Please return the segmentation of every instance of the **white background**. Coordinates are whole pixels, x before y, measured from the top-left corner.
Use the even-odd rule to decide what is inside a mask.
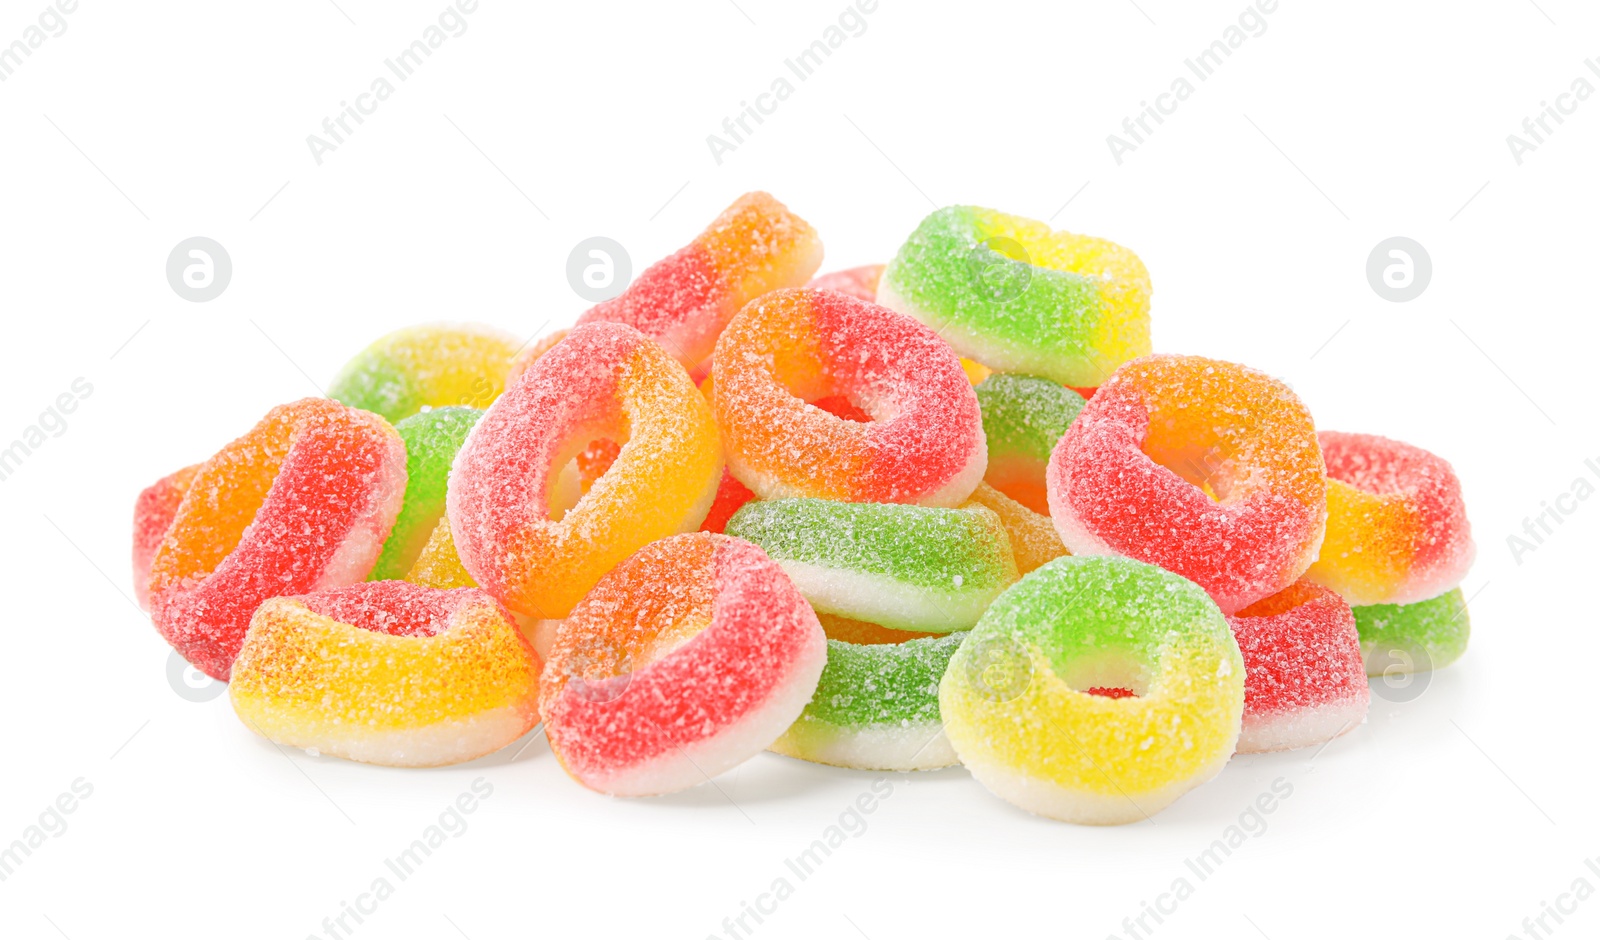
[[[564,279],[567,251],[591,234],[618,239],[639,268],[685,243],[741,191],[767,188],[821,231],[830,269],[883,260],[936,203],[989,205],[1117,240],[1139,251],[1153,275],[1155,348],[1245,361],[1290,381],[1325,428],[1386,433],[1446,455],[1462,476],[1481,556],[1466,582],[1475,627],[1470,653],[1408,704],[1376,698],[1368,723],[1321,752],[1246,757],[1148,823],[1099,830],[1034,819],[991,796],[959,769],[890,778],[892,797],[755,931],[755,937],[1125,936],[1121,922],[1186,874],[1196,887],[1155,937],[1506,936],[1573,884],[1600,849],[1593,795],[1594,575],[1600,500],[1585,501],[1538,550],[1515,561],[1506,540],[1600,458],[1594,415],[1597,99],[1588,100],[1518,166],[1504,139],[1600,58],[1600,13],[1578,0],[1330,4],[1290,0],[1119,167],[1105,141],[1236,19],[1244,0],[954,5],[890,0],[719,167],[704,140],[839,16],[844,0],[482,5],[449,40],[319,167],[304,141],[436,18],[444,2],[84,3],[0,88],[1,443],[19,434],[79,376],[94,392],[0,488],[0,564],[7,598],[0,680],[6,754],[0,780],[0,842],[10,842],[80,776],[94,792],[0,888],[4,936],[96,940],[130,933],[298,938],[316,934],[480,775],[494,795],[354,933],[356,937],[718,936],[875,778],[764,754],[706,787],[663,799],[623,802],[594,795],[566,779],[542,741],[456,768],[405,772],[280,751],[242,728],[223,697],[190,703],[167,684],[167,648],[128,599],[129,514],[137,490],[243,432],[272,405],[319,391],[346,358],[386,330],[434,318],[484,320],[527,336],[570,321],[585,307]],[[194,234],[218,239],[233,256],[233,283],[209,304],[180,300],[163,276],[168,251]],[[1363,273],[1371,247],[1392,234],[1416,238],[1433,257],[1432,285],[1409,304],[1380,300]],[[1202,883],[1183,867],[1280,776],[1294,788],[1267,826]],[[21,37],[45,1],[3,3],[0,44]],[[1563,937],[1600,933],[1600,900],[1587,900],[1555,931]]]

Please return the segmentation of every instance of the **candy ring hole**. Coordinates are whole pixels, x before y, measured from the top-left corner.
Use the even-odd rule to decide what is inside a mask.
[[[873,419],[872,415],[858,405],[846,395],[827,395],[810,402],[814,406],[844,420],[861,423],[870,423]]]
[[[1163,427],[1152,417],[1150,428],[1142,448],[1143,453],[1153,461],[1197,488],[1214,502],[1225,502],[1234,489],[1234,462],[1227,448],[1219,441],[1197,440],[1188,436],[1189,430],[1168,425]]]
[[[692,640],[711,625],[710,611],[696,608],[672,617],[653,634],[647,625],[644,636],[625,646],[612,642],[612,637],[592,636],[566,658],[570,690],[592,702],[614,702],[625,692],[635,671],[665,658]]]
[[[1076,691],[1113,699],[1144,697],[1148,692],[1150,681],[1149,670],[1135,657],[1128,652],[1108,650],[1076,658],[1065,666],[1061,680]]]
[[[629,438],[625,427],[612,427],[579,434],[560,451],[552,466],[561,468],[551,474],[548,495],[548,517],[557,523],[586,496],[592,486],[611,468]]]
[[[774,355],[772,378],[788,393],[838,418],[854,423],[868,423],[887,420],[894,411],[888,404],[858,390],[843,388],[844,383],[826,367],[821,367],[804,355],[791,352]]]

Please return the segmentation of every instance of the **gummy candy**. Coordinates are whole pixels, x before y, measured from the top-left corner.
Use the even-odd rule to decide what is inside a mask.
[[[370,571],[398,513],[405,488],[405,448],[397,432],[379,416],[325,399],[308,398],[272,409],[250,432],[223,448],[196,471],[150,567],[149,594],[152,620],[159,631],[188,661],[212,677],[226,680],[256,608],[268,598],[343,586],[363,580]]]
[[[979,505],[995,513],[1006,532],[1014,560],[1019,574],[1026,574],[1054,559],[1068,554],[1051,519],[1015,501],[986,483],[980,483],[973,493],[967,505]]]
[[[698,528],[706,516],[722,474],[722,450],[708,404],[679,365],[663,349],[631,327],[611,322],[581,325],[537,361],[483,416],[455,457],[446,502],[455,551],[475,582],[517,614],[542,619],[562,618],[606,572],[642,546],[669,535]],[[558,487],[559,471],[598,438],[622,442],[613,464],[568,508]]]
[[[272,741],[359,761],[396,766],[434,766],[474,759],[511,743],[536,725],[540,661],[504,608],[480,590],[437,590],[399,581],[384,580],[267,601],[258,608],[235,664],[229,690],[234,710],[247,725]]]
[[[1318,435],[1328,475],[1328,529],[1319,555],[1305,577],[1339,592],[1353,605],[1408,604],[1435,597],[1458,585],[1473,561],[1474,547],[1458,479],[1448,462],[1420,448],[1378,436],[1324,431]]]
[[[815,610],[903,630],[943,633],[970,628],[993,599],[1018,577],[1005,530],[996,514],[979,505],[955,509],[872,503],[845,503],[806,498],[751,502],[730,519],[724,532],[757,544],[781,566]]]
[[[610,571],[559,626],[541,682],[540,705],[552,749],[568,773],[585,786],[611,795],[636,796],[672,792],[699,784],[764,750],[797,718],[811,698],[826,659],[826,639],[815,615],[783,572],[757,546],[725,535],[697,532],[653,542]]]
[[[1228,614],[1292,585],[1312,563],[1322,541],[1327,510],[1322,458],[1309,411],[1286,385],[1258,371],[1240,365],[1193,356],[1155,355],[1124,365],[1092,397],[1055,448],[1046,476],[1051,512],[1064,544],[1075,555],[1118,554],[1159,565],[1201,584]]]
[[[929,329],[890,310],[834,292],[796,289],[771,292],[748,305],[725,330],[714,359],[714,406],[733,475],[763,499],[802,495],[843,500],[954,506],[965,500],[982,477],[986,457],[978,401],[952,350]],[[840,396],[870,422],[841,417],[810,403]]]
[[[425,409],[449,406],[485,408],[502,392],[510,365],[518,349],[518,341],[507,333],[477,324],[430,324],[402,329],[383,336],[348,362],[329,386],[329,397],[352,407],[374,412],[393,423]]]
[[[1085,405],[1082,395],[1050,381],[1027,376],[994,374],[974,387],[981,409],[988,451],[985,481],[1005,495],[1038,513],[1049,515],[1046,487],[1046,470],[1052,451]]]
[[[394,427],[405,443],[407,480],[403,503],[393,528],[369,577],[372,581],[401,579],[409,572],[444,513],[446,485],[452,461],[467,435],[482,415],[482,410],[463,407],[443,407],[420,413],[399,421]]]
[[[799,718],[770,748],[775,752],[815,762],[859,769],[903,771],[933,769],[958,763],[944,732],[939,713],[938,689],[949,660],[967,634],[962,632],[928,638],[909,638],[896,642],[859,643],[829,637],[827,659],[814,696]]]
[[[135,502],[132,559],[133,585],[136,602],[144,610],[149,610],[149,586],[151,565],[157,550],[164,539],[186,491],[200,466],[196,464],[186,467],[164,477],[141,492]]]
[[[1215,603],[1196,584],[1156,566],[1124,558],[1066,557],[1050,562],[1021,579],[994,602],[952,658],[939,687],[940,712],[954,750],[976,779],[998,796],[1033,813],[1078,823],[1115,824],[1145,819],[1220,771],[1235,749],[1244,703],[1245,666],[1227,622]],[[1092,694],[1092,690],[1127,689],[1131,696]]]
[[[1073,387],[1097,387],[1118,365],[1150,353],[1150,278],[1142,262],[1130,250],[1101,239],[1051,230],[1043,223],[978,207],[954,206],[937,210],[922,221],[887,266],[878,285],[877,302],[914,317],[938,331],[958,352],[1000,372],[1033,375]]]
[[[661,344],[692,372],[702,372],[722,330],[747,302],[772,290],[802,285],[820,266],[823,246],[811,226],[765,192],[752,192],[740,197],[687,246],[646,269],[621,295],[596,305],[581,316],[577,323],[612,322],[630,325]]]
[[[1355,621],[1348,604],[1338,594],[1302,579],[1283,591],[1255,603],[1228,618],[1241,651],[1246,669],[1244,716],[1237,750],[1241,753],[1284,750],[1322,744],[1353,729],[1364,720],[1370,698]]]
[[[1470,619],[1464,594],[1458,586],[1436,597],[1408,604],[1383,604],[1356,606],[1352,609],[1358,631],[1367,674],[1373,676],[1412,674],[1443,668],[1460,658],[1466,650],[1470,634]]]

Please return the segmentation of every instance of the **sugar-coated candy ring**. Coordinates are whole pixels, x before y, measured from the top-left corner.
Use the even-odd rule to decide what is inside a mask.
[[[1448,462],[1421,448],[1378,436],[1325,431],[1318,434],[1328,475],[1328,530],[1317,559],[1305,577],[1339,592],[1353,605],[1410,604],[1437,596],[1458,585],[1473,561],[1474,548],[1459,481]]]
[[[705,518],[722,474],[722,450],[709,406],[680,365],[659,346],[628,325],[592,323],[574,328],[568,337],[539,359],[485,414],[455,457],[446,503],[455,549],[471,578],[516,613],[543,619],[564,617],[603,574],[639,548],[659,538],[697,528]],[[560,512],[555,487],[559,471],[597,439],[625,440],[609,468],[572,507]]]
[[[1308,569],[1322,541],[1326,511],[1326,491],[1321,454],[1309,411],[1286,385],[1258,371],[1240,365],[1193,356],[1155,355],[1124,365],[1092,397],[1055,448],[1046,475],[1051,514],[1065,545],[1075,555],[1118,554],[1159,565],[1201,584],[1228,614],[1288,587]]]
[[[564,505],[569,506],[610,468],[620,447],[616,442],[608,439],[598,439],[578,454],[571,469],[575,475],[558,483],[558,488],[567,489]],[[513,386],[535,361],[565,338],[570,331],[563,329],[549,334],[519,353],[513,363],[507,379],[507,387]]]
[[[1470,635],[1470,621],[1466,599],[1458,586],[1436,597],[1408,604],[1381,604],[1352,607],[1367,674],[1376,677],[1426,672],[1450,665],[1465,653]]]
[[[527,346],[517,353],[512,361],[504,383],[506,388],[514,385],[535,361],[564,339],[571,330],[559,329],[548,334]]]
[[[896,629],[943,633],[970,628],[993,599],[1018,578],[1006,531],[995,513],[979,505],[956,509],[873,503],[845,503],[806,498],[751,502],[727,522],[726,533],[755,543],[776,561],[817,611],[869,622]]]
[[[921,222],[885,269],[878,286],[877,302],[912,316],[935,328],[960,352],[997,371],[1033,375],[1076,387],[1095,387],[1119,364],[1150,353],[1150,278],[1142,262],[1130,250],[1101,239],[1050,230],[1044,223],[977,207],[955,206],[938,209]]]
[[[597,305],[581,315],[577,323],[614,322],[631,325],[669,349],[691,373],[704,371],[703,364],[711,355],[721,331],[747,302],[772,290],[803,285],[821,263],[822,245],[814,229],[766,192],[751,192],[740,197],[689,245],[643,271],[621,295]]]
[[[510,366],[520,344],[509,334],[478,324],[439,323],[401,329],[380,338],[345,364],[328,389],[329,397],[353,407],[373,412],[394,423],[427,408],[457,405],[484,408],[502,393]]]
[[[608,572],[559,627],[541,682],[540,705],[552,749],[568,773],[585,786],[612,795],[640,796],[691,788],[770,746],[800,714],[812,696],[826,659],[826,638],[816,616],[782,570],[757,547],[726,535],[696,532],[652,543]]]
[[[827,662],[810,703],[795,722],[771,747],[772,751],[808,761],[858,769],[903,771],[937,769],[958,763],[940,722],[938,696],[939,682],[966,632],[937,636],[902,632],[821,614],[820,619],[828,636]]]
[[[435,766],[469,760],[496,751],[532,729],[537,722],[539,660],[505,609],[480,590],[439,590],[398,581],[382,581],[269,600],[257,609],[228,687],[234,709],[247,725],[274,742],[364,762],[396,766]]]
[[[1338,594],[1302,579],[1283,591],[1255,603],[1228,618],[1244,662],[1246,672],[1244,710],[1237,752],[1250,753],[1284,750],[1322,744],[1357,727],[1366,717],[1370,697],[1355,620],[1348,605]]]
[[[142,491],[136,499],[134,515],[132,558],[133,584],[135,598],[141,609],[149,610],[149,583],[152,562],[200,465],[196,464],[181,469],[162,478]]]
[[[268,598],[348,585],[366,578],[398,513],[405,488],[405,448],[397,432],[379,416],[324,399],[307,399],[274,408],[249,432],[208,459],[196,473],[151,564],[149,586],[151,617],[160,634],[186,659],[211,677],[226,680],[256,608]]]
[[[980,483],[973,493],[968,505],[977,504],[995,513],[1006,532],[1019,575],[1024,575],[1051,561],[1068,553],[1048,515],[1043,515],[1012,499],[986,483]]]
[[[401,579],[410,571],[444,514],[447,477],[455,455],[482,413],[479,409],[450,406],[418,413],[395,423],[395,429],[405,444],[407,480],[403,503],[392,530],[369,577],[372,581]]]
[[[805,288],[833,290],[866,301],[875,302],[878,285],[885,265],[879,264],[871,264],[819,275],[805,284]]]
[[[901,502],[954,507],[964,500],[982,477],[986,451],[977,399],[950,347],[928,328],[890,310],[834,292],[796,289],[771,292],[746,306],[723,333],[714,360],[714,406],[733,475],[763,499],[808,496],[854,501]],[[809,403],[842,396],[871,421],[844,419]]]
[[[1198,585],[1161,568],[1124,558],[1066,557],[1037,569],[1000,595],[953,657],[940,685],[940,710],[947,734],[963,764],[991,792],[1031,812],[1076,823],[1113,824],[1145,819],[1218,772],[1234,752],[1244,703],[1245,667],[1225,617]]]
[[[1049,514],[1046,486],[1046,470],[1052,451],[1085,405],[1085,399],[1076,392],[1049,380],[1020,375],[994,374],[974,387],[981,409],[988,450],[988,462],[984,480],[996,489],[1038,513]]]

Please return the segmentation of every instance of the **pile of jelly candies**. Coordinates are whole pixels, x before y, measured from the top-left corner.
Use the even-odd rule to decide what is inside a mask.
[[[471,760],[515,742],[542,722],[552,751],[571,778],[600,793],[641,797],[693,787],[765,750],[833,766],[902,772],[962,765],[991,792],[1036,814],[1085,824],[1142,820],[1219,772],[1233,754],[1318,746],[1364,722],[1370,676],[1440,669],[1465,652],[1469,621],[1459,585],[1474,554],[1459,483],[1449,463],[1423,449],[1379,436],[1322,430],[1287,384],[1241,364],[1150,350],[1151,277],[1130,249],[985,208],[948,206],[921,220],[888,262],[816,276],[823,254],[816,230],[769,194],[743,195],[688,244],[562,330],[529,343],[475,324],[429,324],[386,334],[343,367],[326,397],[284,403],[212,456],[155,482],[137,497],[132,555],[135,591],[162,637],[195,667],[222,681],[244,726],[275,742],[378,765],[431,766]]]

